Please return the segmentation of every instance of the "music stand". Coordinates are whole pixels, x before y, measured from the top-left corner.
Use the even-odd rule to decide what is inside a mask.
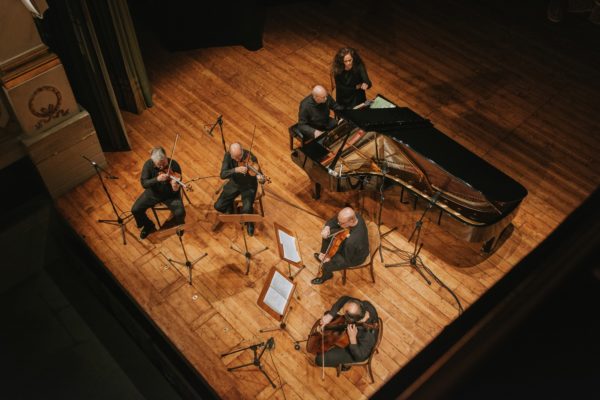
[[[184,266],[188,269],[188,276],[189,284],[192,285],[192,271],[193,265],[197,263],[201,259],[208,255],[206,252],[200,256],[195,259],[190,261],[187,254],[182,238],[184,233],[184,228],[181,226],[177,226],[176,233],[179,239],[180,244],[184,255],[185,261],[180,261],[174,260],[170,258],[166,259],[172,264],[178,264]]]
[[[305,267],[302,260],[297,238],[295,233],[282,226],[275,222],[274,225],[278,252],[281,260],[286,261],[288,265],[288,278],[293,281],[293,280]],[[291,274],[291,264],[300,269],[298,269],[295,274]]]
[[[266,246],[262,249],[254,253],[250,252],[248,248],[245,230],[245,223],[250,222],[258,222],[262,221],[263,217],[259,214],[218,214],[217,217],[218,220],[225,223],[230,223],[234,222],[240,224],[242,232],[244,245],[244,251],[231,245],[230,248],[239,253],[245,256],[246,262],[246,270],[245,275],[248,275],[249,271],[250,264],[252,257],[268,249],[268,246]]]
[[[275,345],[273,336],[265,342],[259,343],[235,350],[221,354],[221,358],[228,355],[243,351],[249,349],[253,350],[253,361],[247,363],[232,367],[226,368],[230,372],[244,367],[253,365],[258,367],[259,371],[265,376],[273,388],[276,388],[276,386],[263,368],[261,361],[261,359],[266,349],[271,350]],[[262,347],[263,347],[259,355],[257,350]]]
[[[100,171],[104,172],[110,179],[118,179],[117,177],[112,175],[105,170],[101,167],[94,161],[82,155],[82,157],[89,162],[94,168],[97,175],[100,180],[103,189],[111,205],[116,218],[117,219],[98,219],[97,221],[100,223],[104,223],[112,225],[116,225],[120,227],[121,232],[124,246],[126,244],[125,225],[133,216],[130,211],[123,212],[119,213],[115,204],[105,184]]]
[[[295,291],[296,285],[291,280],[281,273],[273,266],[267,276],[265,283],[257,300],[258,306],[278,321],[280,322],[278,327],[261,329],[258,331],[262,333],[280,330],[286,328],[286,320],[292,308],[290,305],[291,299]]]

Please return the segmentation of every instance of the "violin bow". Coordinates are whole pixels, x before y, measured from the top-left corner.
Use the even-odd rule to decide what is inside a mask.
[[[171,170],[171,166],[173,161],[173,158],[177,143],[179,138],[179,135],[180,134],[176,133],[176,137],[172,148],[171,154],[169,158],[169,162],[167,170],[168,173]],[[173,176],[172,177],[169,173],[169,177],[185,189],[186,187],[187,189],[187,185],[180,180]]]
[[[322,379],[324,382],[325,376],[324,355],[324,327],[325,325],[322,326],[321,338],[321,342],[322,346],[321,350],[322,358]]]
[[[249,153],[248,157],[252,157],[252,155],[251,151],[253,147],[254,139],[255,139],[256,125],[254,125],[253,133],[250,147],[248,151]],[[254,172],[258,175],[264,176],[260,170],[260,166],[259,165],[259,169],[257,172],[253,167]],[[264,193],[264,179],[262,183],[260,183],[263,188],[263,195]],[[248,169],[248,161],[246,164],[246,165]],[[258,166],[258,162],[257,160],[257,164]]]

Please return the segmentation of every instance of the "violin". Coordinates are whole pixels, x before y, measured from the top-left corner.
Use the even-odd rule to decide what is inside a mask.
[[[331,322],[323,326],[319,331],[321,319],[318,319],[312,328],[309,334],[306,347],[307,352],[314,354],[323,353],[334,347],[345,348],[351,343],[347,331],[347,327],[349,324],[344,315],[337,315]],[[378,329],[378,323],[357,322],[353,324],[357,326],[362,326],[367,329]]]
[[[271,179],[265,175],[260,172],[258,165],[259,164],[253,161],[252,160],[251,154],[248,150],[245,157],[239,162],[243,164],[243,165],[247,167],[247,174],[251,176],[253,176],[262,177],[266,183],[271,183]]]
[[[182,176],[179,172],[173,171],[168,165],[163,168],[159,170],[159,173],[166,174],[168,177],[167,182],[169,182],[173,181],[180,185],[180,186],[189,191],[193,191],[191,184],[187,184],[181,181]]]

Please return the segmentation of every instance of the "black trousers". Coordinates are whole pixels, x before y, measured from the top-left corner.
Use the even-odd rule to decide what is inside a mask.
[[[184,223],[185,217],[185,210],[180,193],[175,197],[163,198],[157,197],[150,189],[146,189],[138,198],[133,205],[131,210],[138,228],[146,227],[147,229],[155,225],[148,217],[146,212],[149,208],[154,206],[161,202],[165,204],[173,214],[173,224],[178,225]]]
[[[334,271],[342,270],[350,266],[342,256],[342,255],[338,253],[333,256],[330,261],[323,263],[323,276],[328,277],[332,275]],[[324,254],[326,253],[328,247],[330,242],[334,238],[329,238],[327,239],[322,239],[322,243],[320,252]]]
[[[256,195],[257,187],[245,187],[239,186],[231,181],[225,184],[221,193],[214,206],[215,209],[221,213],[233,213],[233,203],[236,197],[241,194],[242,202],[242,208],[241,212],[244,214],[249,214],[253,213],[253,205]]]
[[[317,366],[336,367],[340,364],[345,364],[363,360],[354,360],[351,355],[350,351],[344,348],[335,347],[325,352],[324,357],[324,361],[321,353],[318,353],[315,358],[315,362]]]

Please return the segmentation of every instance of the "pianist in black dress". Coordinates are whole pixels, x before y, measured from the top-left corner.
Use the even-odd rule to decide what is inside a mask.
[[[332,86],[336,91],[336,102],[348,110],[366,101],[366,97],[365,90],[373,86],[367,74],[366,68],[361,58],[356,50],[351,48],[342,48],[336,54],[333,61],[331,74],[332,78]]]
[[[312,90],[311,94],[302,100],[299,107],[298,130],[302,133],[304,140],[316,138],[323,134],[324,132],[334,128],[336,125],[336,120],[330,116],[330,110],[339,111],[343,109],[327,92],[323,86],[317,85]]]
[[[313,279],[311,283],[316,285],[321,284],[334,276],[332,272],[359,265],[364,262],[369,254],[369,244],[368,231],[364,219],[359,215],[350,207],[345,207],[336,216],[327,221],[321,232],[322,242],[320,253],[314,253],[315,258],[320,262],[322,261],[322,272],[321,276]],[[350,233],[343,241],[335,254],[328,254],[328,249],[330,249],[330,243],[335,240],[335,233],[346,229]]]

